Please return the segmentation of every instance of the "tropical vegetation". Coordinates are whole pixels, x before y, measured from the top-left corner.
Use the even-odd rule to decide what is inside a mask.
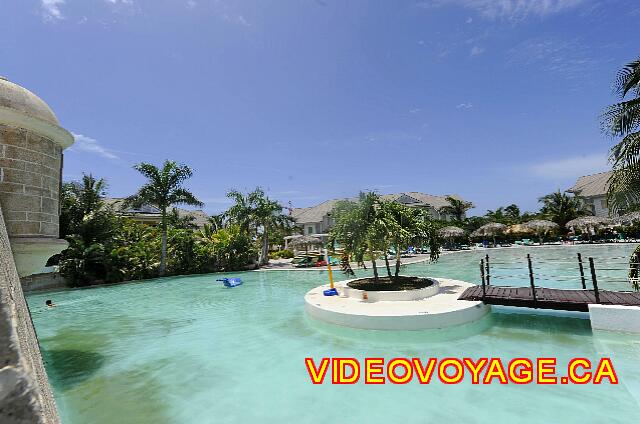
[[[191,215],[178,213],[173,204],[201,205],[196,197],[184,187],[184,183],[192,174],[191,168],[167,160],[161,167],[144,163],[135,166],[148,180],[135,195],[126,199],[124,207],[150,205],[159,207],[162,219],[157,227],[135,222],[105,201],[107,190],[106,182],[91,175],[83,175],[81,181],[64,183],[61,192],[61,236],[69,242],[69,247],[53,260],[59,264],[60,272],[71,286],[79,286],[152,278],[164,275],[176,275],[238,270],[254,267],[260,262],[265,263],[274,237],[281,237],[292,232],[292,221],[279,204],[266,196],[263,190],[259,188],[245,195],[236,191],[228,192],[234,203],[227,211],[210,217],[209,222],[198,230]],[[292,257],[291,251],[279,251],[277,257]]]
[[[432,260],[436,260],[439,254],[440,240],[437,234],[438,227],[427,212],[416,208],[411,208],[395,202],[384,201],[375,192],[360,193],[357,201],[341,201],[335,207],[333,213],[335,224],[330,232],[330,242],[334,245],[338,245],[343,249],[344,255],[342,263],[344,271],[349,272],[350,268],[348,263],[350,259],[364,266],[366,259],[371,261],[374,281],[378,281],[380,277],[377,260],[384,259],[386,270],[388,277],[397,279],[399,275],[401,253],[411,246],[429,245]],[[392,272],[389,260],[390,251],[395,255],[395,270]]]
[[[539,215],[556,223],[562,230],[566,229],[566,224],[570,221],[581,216],[590,215],[590,211],[582,203],[579,199],[558,191],[542,197],[539,200],[543,205],[540,211]]]
[[[294,222],[292,217],[283,213],[284,207],[277,202],[268,198],[259,186],[254,191],[244,194],[236,190],[229,191],[226,196],[234,201],[234,205],[228,209],[225,215],[230,222],[238,224],[242,229],[250,234],[255,238],[260,241],[260,254],[258,260],[258,265],[266,265],[269,261],[269,240],[270,234],[275,231],[285,232],[292,229]]]
[[[468,210],[474,208],[474,204],[451,196],[447,196],[446,199],[449,204],[440,208],[439,211],[442,214],[450,216],[457,221],[463,221],[465,217]]]
[[[188,166],[178,164],[174,161],[166,160],[161,168],[149,163],[141,163],[134,166],[148,181],[133,195],[126,199],[125,205],[136,207],[140,207],[146,204],[150,204],[159,208],[161,212],[161,252],[159,270],[160,276],[165,275],[166,271],[167,244],[169,217],[168,213],[171,206],[179,204],[194,206],[199,206],[203,205],[191,192],[183,187],[183,183],[192,176],[193,172]],[[174,221],[179,219],[176,211],[173,217]]]
[[[604,130],[613,137],[622,139],[611,149],[610,157],[613,167],[613,173],[609,181],[608,196],[609,209],[614,212],[625,209],[634,204],[640,204],[640,65],[640,57],[625,65],[619,72],[614,84],[614,89],[619,101],[607,108],[603,114],[602,121]]]

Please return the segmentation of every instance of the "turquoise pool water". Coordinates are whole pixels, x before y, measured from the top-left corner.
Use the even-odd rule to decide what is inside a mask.
[[[633,422],[640,420],[640,337],[618,334],[592,334],[588,320],[573,316],[514,314],[504,309],[471,326],[439,331],[387,332],[345,329],[321,324],[305,317],[303,295],[312,287],[326,282],[327,274],[319,271],[271,271],[238,273],[246,283],[239,288],[225,289],[211,275],[175,277],[108,287],[29,294],[28,300],[43,350],[45,361],[64,423],[323,423],[560,422],[564,423]],[[310,383],[303,361],[305,357],[357,357],[486,357],[499,356],[506,360],[516,357],[556,356],[560,363],[575,355],[596,358],[610,355],[620,379],[620,385],[549,386],[509,385],[472,386],[468,381],[458,385],[429,384],[387,385],[315,386]],[[542,263],[546,260],[573,256],[578,251],[597,258],[626,256],[633,245],[489,250],[494,261],[518,261],[531,252],[540,273],[571,272],[573,264]],[[438,263],[410,265],[406,273],[454,278],[477,282],[477,261],[486,252],[466,252],[442,257]],[[617,283],[607,283],[603,277],[601,288],[628,288]],[[42,306],[50,297],[60,306],[49,310]],[[555,283],[564,287],[580,287],[579,281]],[[625,275],[619,271],[606,271],[611,280]],[[512,283],[529,284],[527,279],[513,279]]]

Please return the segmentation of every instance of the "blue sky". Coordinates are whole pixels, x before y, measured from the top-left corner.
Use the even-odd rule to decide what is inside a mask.
[[[206,203],[205,211],[214,212],[228,207],[225,192],[232,188],[247,190],[259,185],[283,203],[301,207],[371,189],[382,193],[418,191],[434,194],[456,193],[476,204],[475,214],[514,202],[525,210],[536,210],[538,196],[571,186],[577,176],[606,170],[610,140],[601,134],[598,115],[614,98],[610,87],[619,67],[639,55],[637,32],[640,4],[632,0],[496,0],[356,1],[328,0],[265,1],[185,0],[0,0],[0,73],[37,93],[50,104],[64,127],[76,135],[76,143],[65,155],[64,179],[77,179],[85,171],[108,180],[111,196],[130,195],[144,180],[130,167],[141,160],[157,163],[169,158],[189,164],[196,172],[188,186]]]

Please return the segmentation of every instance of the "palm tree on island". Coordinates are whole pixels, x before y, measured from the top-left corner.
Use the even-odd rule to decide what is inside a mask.
[[[426,243],[430,246],[431,260],[437,260],[439,253],[440,241],[437,235],[437,229],[427,212],[394,202],[383,201],[375,192],[360,193],[357,201],[344,200],[335,205],[333,214],[336,222],[330,233],[331,244],[338,243],[345,252],[346,264],[343,260],[343,271],[349,270],[348,258],[353,258],[359,265],[363,265],[367,257],[371,262],[373,273],[373,281],[378,282],[380,278],[378,269],[377,260],[380,256],[384,257],[389,280],[398,280],[401,262],[401,254],[403,250],[412,245],[421,246]],[[388,247],[394,247],[396,260],[395,272],[392,274],[387,257]]]
[[[146,162],[135,165],[134,168],[147,178],[148,182],[140,188],[137,193],[127,198],[125,202],[128,206],[139,207],[145,204],[150,204],[159,208],[161,212],[161,227],[162,237],[161,258],[159,272],[161,276],[165,275],[166,269],[167,243],[167,233],[169,218],[169,209],[174,205],[203,206],[202,202],[197,199],[193,193],[183,187],[183,183],[192,176],[193,172],[187,165],[179,164],[174,161],[166,160],[161,168]]]

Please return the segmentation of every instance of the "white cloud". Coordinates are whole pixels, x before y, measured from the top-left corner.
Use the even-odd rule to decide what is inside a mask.
[[[457,109],[469,109],[473,108],[473,105],[470,103],[461,103],[456,106]]]
[[[529,39],[522,42],[517,45],[508,52],[509,62],[516,65],[524,66],[528,68],[534,65],[540,66],[542,70],[570,79],[576,79],[588,77],[593,69],[599,62],[592,58],[592,54],[586,46],[576,39],[569,40],[547,37]]]
[[[242,15],[232,15],[227,13],[223,13],[222,17],[225,21],[240,25],[248,28],[252,26],[250,22]]]
[[[193,0],[188,0],[186,3],[186,5],[188,9],[192,9],[196,7],[197,6],[197,2]]]
[[[559,13],[569,10],[589,0],[426,0],[419,3],[420,6],[428,8],[439,7],[449,5],[453,5],[462,7],[473,10],[488,19],[501,19],[515,21],[519,21],[531,16],[535,16],[542,17]]]
[[[481,55],[485,50],[484,48],[477,46],[473,46],[470,52],[470,56],[472,56],[472,57]]]
[[[608,162],[608,158],[606,153],[593,153],[595,154],[583,155],[555,160],[548,161],[536,164],[530,167],[530,171],[536,176],[551,179],[556,179],[560,178],[564,179],[575,178],[582,176],[610,170],[610,166]]]
[[[69,150],[76,151],[80,151],[88,153],[95,154],[104,158],[112,160],[119,160],[120,158],[110,150],[101,145],[97,140],[90,137],[79,134],[72,133],[75,140],[75,142]]]
[[[65,19],[59,7],[64,4],[66,0],[41,0],[41,5],[43,16],[48,21]]]

